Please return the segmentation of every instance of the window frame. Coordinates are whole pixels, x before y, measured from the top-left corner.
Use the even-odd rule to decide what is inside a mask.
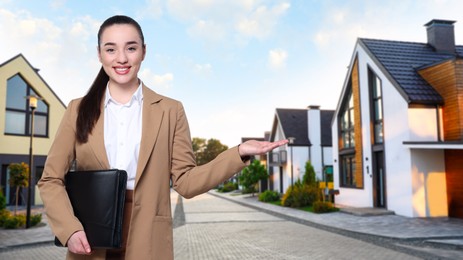
[[[4,135],[13,136],[31,136],[31,120],[32,110],[29,108],[27,96],[34,95],[41,97],[28,81],[25,80],[23,76],[19,73],[18,73],[7,79],[6,89],[7,93],[6,97],[8,98],[9,81],[15,77],[19,77],[23,81],[26,86],[26,92],[23,97],[24,99],[24,109],[8,107],[7,101],[5,105],[4,131]],[[36,108],[34,112],[34,137],[45,137],[45,138],[49,136],[49,104],[44,100],[38,99],[38,108]],[[24,117],[24,128],[22,133],[12,132],[7,132],[7,116],[8,112],[12,112],[21,113]],[[38,123],[38,118],[44,118],[45,126],[42,132],[37,131]],[[42,105],[46,108],[44,113],[39,107]]]

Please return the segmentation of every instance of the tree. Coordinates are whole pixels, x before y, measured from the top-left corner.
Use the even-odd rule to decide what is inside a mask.
[[[19,189],[22,187],[28,187],[29,183],[28,181],[29,173],[29,165],[23,162],[21,163],[13,163],[8,166],[10,177],[9,182],[10,186],[16,186],[16,195],[15,193],[16,202],[15,206],[14,215],[16,215],[19,197]]]
[[[312,165],[310,161],[307,161],[305,165],[305,173],[303,177],[303,184],[306,184],[310,186],[316,186],[317,184],[316,178],[316,174]]]
[[[268,174],[264,166],[262,165],[261,164],[259,160],[253,160],[251,164],[242,170],[242,172],[239,177],[240,184],[244,187],[245,191],[250,192],[251,192],[253,197],[256,190],[256,184],[261,180],[268,178]]]
[[[219,155],[222,152],[228,149],[228,146],[222,144],[219,140],[215,139],[212,138],[206,141],[206,139],[196,137],[192,139],[192,145],[194,154],[196,158],[196,161],[197,165],[201,165],[205,164],[209,162]]]

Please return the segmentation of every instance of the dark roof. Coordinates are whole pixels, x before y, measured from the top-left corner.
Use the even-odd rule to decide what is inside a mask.
[[[242,144],[243,143],[249,140],[265,141],[265,138],[261,137],[242,137],[241,140]]]
[[[409,103],[432,104],[442,104],[443,100],[439,93],[417,73],[417,69],[436,64],[463,56],[463,46],[456,46],[456,53],[454,54],[436,52],[434,48],[425,43],[421,43],[381,40],[360,38],[359,42],[369,53],[371,57],[377,61],[391,81],[398,89],[398,90]]]
[[[332,141],[331,122],[335,112],[334,110],[322,110],[320,111],[321,129],[321,146],[332,146]]]
[[[311,146],[310,142],[308,139],[308,126],[307,109],[285,109],[277,108],[276,113],[280,122],[283,131],[286,138],[291,137],[295,137],[294,146]]]

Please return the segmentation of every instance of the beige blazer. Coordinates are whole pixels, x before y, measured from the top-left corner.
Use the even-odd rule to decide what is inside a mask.
[[[229,178],[246,166],[239,155],[237,147],[231,148],[206,165],[196,166],[187,119],[182,104],[172,99],[159,95],[143,85],[143,107],[142,138],[135,184],[132,216],[126,248],[126,259],[173,259],[173,237],[170,194],[170,180],[177,192],[185,198],[190,198],[207,191]],[[86,144],[78,144],[75,138],[77,110],[80,99],[70,102],[48,155],[42,177],[38,184],[50,226],[63,245],[75,231],[83,230],[82,224],[75,218],[64,185],[64,176],[75,158],[79,170],[108,169],[109,165],[104,144],[104,114],[102,112]],[[91,256],[74,255],[68,251],[68,259],[105,259],[105,250],[95,250]]]

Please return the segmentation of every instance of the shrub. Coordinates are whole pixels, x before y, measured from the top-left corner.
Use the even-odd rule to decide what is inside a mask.
[[[259,181],[268,178],[268,174],[265,168],[260,162],[259,160],[253,160],[250,165],[243,169],[239,177],[239,181],[240,183],[244,188],[244,193],[246,192],[254,194],[256,190],[256,186]]]
[[[280,194],[278,192],[269,190],[266,190],[259,195],[258,200],[264,202],[269,202],[278,201],[280,198]]]
[[[334,211],[336,211],[336,209],[331,202],[323,201],[317,201],[313,203],[313,212],[316,213],[326,213]]]
[[[8,217],[4,223],[4,228],[9,229],[15,229],[25,225],[26,221],[26,216],[24,215],[16,215],[14,216]]]
[[[20,214],[22,215],[12,215],[10,211],[6,210],[0,210],[0,227],[3,227],[7,229],[14,229],[24,227],[26,223],[26,215]],[[30,224],[31,227],[41,223],[42,219],[42,217],[41,213],[39,213],[31,215]]]
[[[42,214],[38,213],[36,214],[31,215],[30,224],[31,226],[35,226],[40,223],[41,223],[42,218]]]
[[[219,187],[218,191],[221,192],[228,192],[238,189],[238,185],[237,183],[229,182],[228,182],[223,185],[224,186]]]
[[[6,209],[6,198],[3,194],[1,187],[0,189],[0,211]]]
[[[0,227],[3,227],[5,222],[7,222],[5,221],[11,217],[11,215],[10,211],[6,210],[7,209],[3,209],[1,210],[0,211]]]
[[[315,186],[303,184],[299,181],[297,181],[294,186],[289,187],[285,193],[282,199],[282,205],[288,207],[298,208],[306,206],[311,206],[314,202],[319,200],[320,196],[320,190]]]

